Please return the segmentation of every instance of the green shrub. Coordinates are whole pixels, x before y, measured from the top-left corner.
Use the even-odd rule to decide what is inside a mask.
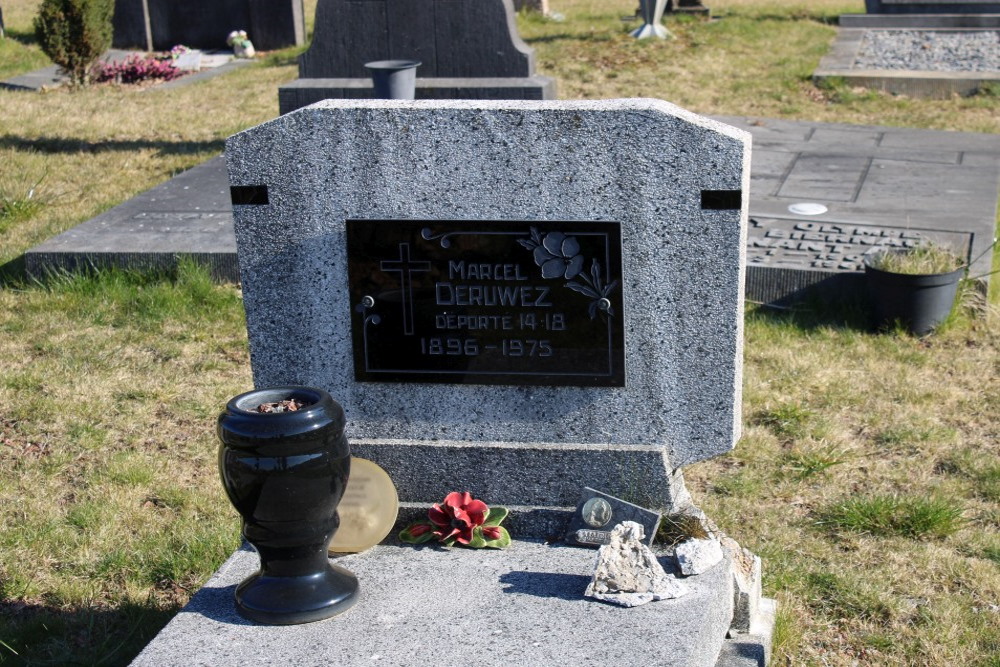
[[[112,39],[112,19],[114,8],[114,0],[43,0],[34,24],[37,39],[43,51],[70,76],[74,84],[83,85],[88,84],[90,69],[99,57],[110,47]]]

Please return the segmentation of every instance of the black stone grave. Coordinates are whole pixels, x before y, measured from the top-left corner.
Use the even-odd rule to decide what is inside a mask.
[[[996,0],[865,0],[867,14],[993,14],[1000,13],[1000,1]]]
[[[370,74],[364,67],[365,62],[391,59],[414,59],[422,63],[417,72],[416,99],[555,99],[555,85],[552,79],[534,74],[534,52],[517,35],[512,0],[318,0],[314,35],[310,47],[300,58],[300,78],[279,88],[279,107],[281,115],[326,98],[374,98]]]
[[[179,44],[201,49],[226,49],[226,38],[232,30],[246,30],[257,50],[270,50],[305,43],[303,0],[115,0],[113,46],[117,48],[138,48],[150,51],[167,50]]]

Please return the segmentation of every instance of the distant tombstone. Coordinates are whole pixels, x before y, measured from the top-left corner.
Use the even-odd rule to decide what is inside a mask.
[[[396,59],[419,60],[416,98],[423,99],[550,99],[555,96],[555,84],[551,78],[534,75],[534,51],[520,39],[517,33],[511,0],[320,0],[317,7],[315,28],[311,46],[299,59],[299,79],[279,88],[279,109],[282,114],[318,101],[331,98],[374,98],[370,75],[364,66],[365,62]]]
[[[233,29],[245,30],[258,50],[268,50],[303,44],[305,40],[304,16],[302,0],[115,0],[113,46],[117,48],[141,48],[149,51],[168,50],[179,44],[202,49],[227,49],[226,39]]]
[[[993,14],[1000,13],[1000,2],[996,0],[865,0],[866,12],[870,14]]]

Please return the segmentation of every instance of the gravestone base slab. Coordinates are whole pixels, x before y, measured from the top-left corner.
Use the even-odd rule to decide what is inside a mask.
[[[439,502],[451,491],[468,491],[488,504],[505,506],[512,510],[513,530],[522,537],[541,538],[564,534],[583,486],[589,486],[655,511],[696,513],[681,472],[670,467],[662,447],[649,446],[486,442],[414,441],[352,439],[352,454],[374,461],[384,469],[395,482],[400,501],[419,509],[418,516],[401,518],[407,523],[424,517],[431,503]],[[447,471],[447,484],[441,484],[441,471]]]
[[[416,99],[551,100],[556,99],[556,84],[552,78],[538,75],[527,77],[417,77],[415,95]],[[374,99],[374,88],[370,78],[301,78],[279,87],[279,111],[281,115],[326,99]]]
[[[290,626],[261,626],[237,615],[233,600],[234,586],[258,569],[259,559],[248,546],[236,552],[131,664],[141,666],[206,664],[220,667],[249,664],[342,665],[374,664],[413,665],[428,662],[444,665],[470,664],[509,665],[615,664],[628,655],[642,656],[643,663],[678,667],[764,665],[774,614],[760,614],[752,633],[727,636],[733,612],[733,582],[729,558],[705,574],[683,579],[689,595],[628,610],[583,598],[593,570],[596,550],[517,539],[507,550],[484,550],[384,544],[362,553],[338,557],[335,562],[357,574],[361,585],[359,601],[347,614],[321,622]],[[670,572],[669,559],[660,558]]]

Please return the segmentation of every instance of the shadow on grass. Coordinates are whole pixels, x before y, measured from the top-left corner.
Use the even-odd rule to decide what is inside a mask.
[[[748,316],[789,326],[805,331],[821,328],[849,329],[861,332],[872,332],[872,323],[869,301],[864,293],[847,293],[836,295],[812,292],[806,294],[794,301],[757,305]]]
[[[735,13],[725,14],[715,17],[718,19],[734,19],[738,18],[757,21],[790,22],[812,21],[822,24],[835,26],[839,26],[839,15],[828,15],[820,13],[805,11],[793,11],[786,14],[757,14],[747,15]]]
[[[559,33],[555,34],[526,38],[522,38],[526,43],[530,44],[566,41],[590,42],[599,43],[610,42],[615,40],[618,34],[608,34],[604,33],[600,34],[572,33]]]
[[[26,46],[36,45],[38,43],[37,38],[33,30],[5,29],[4,32],[4,37],[18,42]]]
[[[44,603],[0,600],[0,665],[77,664],[128,665],[178,611],[179,606],[165,608],[152,602],[143,604],[128,602],[116,607],[78,608],[64,608]]]
[[[47,154],[88,152],[97,153],[114,151],[133,152],[145,149],[155,149],[163,155],[180,155],[201,153],[209,151],[220,153],[224,150],[224,140],[192,141],[136,140],[102,140],[96,141],[67,137],[53,137],[27,138],[9,134],[0,136],[0,148],[27,151],[32,150]]]
[[[24,286],[26,276],[24,255],[21,255],[1,265],[0,266],[0,288],[19,288]]]

